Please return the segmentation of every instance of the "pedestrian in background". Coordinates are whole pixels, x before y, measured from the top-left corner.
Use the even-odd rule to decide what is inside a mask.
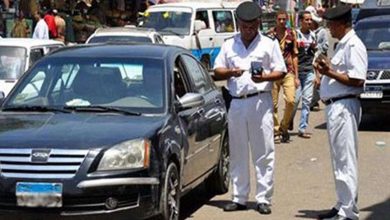
[[[11,37],[20,38],[26,38],[28,37],[30,33],[30,29],[28,24],[26,20],[22,11],[19,11],[19,15],[18,16],[15,20],[14,24],[11,31]]]
[[[55,16],[52,8],[44,15],[44,19],[47,24],[47,25],[49,29],[49,35],[50,39],[54,39],[58,37],[57,28],[55,21]]]
[[[295,94],[295,100],[294,109],[293,113],[292,118],[294,118],[299,104],[302,98],[302,107],[300,120],[298,130],[298,137],[305,138],[311,138],[311,134],[307,132],[309,122],[310,106],[313,94],[315,76],[313,68],[313,60],[317,45],[316,42],[316,38],[314,32],[311,31],[312,21],[312,17],[310,12],[304,11],[299,14],[299,19],[301,27],[297,31],[298,53],[298,78],[300,82]],[[290,121],[293,122],[293,119]]]
[[[298,51],[296,35],[295,31],[286,27],[286,23],[288,19],[288,15],[286,11],[282,10],[277,12],[276,19],[276,26],[270,29],[270,31],[266,34],[278,41],[280,48],[282,52],[287,69],[287,74],[281,79],[274,82],[273,85],[272,93],[274,109],[274,127],[275,137],[281,136],[280,142],[285,143],[290,142],[290,136],[288,132],[288,128],[291,120],[294,108],[295,90],[299,86],[298,71]],[[283,95],[285,103],[285,108],[283,118],[280,123],[278,118],[279,100],[279,92],[282,87],[283,91]]]
[[[47,25],[43,18],[44,15],[43,12],[39,11],[37,11],[34,16],[35,20],[37,21],[32,38],[37,39],[49,39],[49,30]]]
[[[215,79],[226,80],[232,99],[228,115],[230,158],[230,169],[233,186],[233,202],[226,205],[223,211],[230,211],[243,210],[247,208],[246,204],[250,191],[249,154],[249,145],[251,148],[252,159],[256,172],[256,191],[257,211],[261,214],[271,214],[270,204],[273,193],[274,171],[274,157],[273,106],[271,91],[272,87],[272,81],[281,79],[286,71],[283,57],[277,42],[259,32],[261,10],[255,2],[243,2],[237,7],[236,11],[240,33],[229,39],[223,44],[214,64]]]
[[[363,92],[363,87],[366,77],[368,61],[366,48],[355,32],[352,28],[351,7],[347,5],[340,5],[325,12],[324,17],[328,21],[327,25],[329,28],[332,36],[339,39],[334,55],[330,61],[324,56],[317,58],[314,65],[317,71],[323,75],[320,91],[320,95],[326,106],[325,110],[330,147],[331,158],[333,169],[337,198],[335,206],[327,213],[318,216],[322,219],[353,220],[359,219],[359,210],[357,205],[358,193],[358,128],[361,117],[361,106],[358,98],[359,94]]]
[[[308,6],[305,10],[310,12],[312,17],[312,29],[311,29],[315,34],[317,42],[317,50],[314,57],[314,60],[321,54],[327,55],[327,52],[329,47],[328,32],[325,28],[323,24],[323,19],[318,14],[316,9],[312,6]],[[320,82],[320,74],[316,74],[316,77],[314,83],[313,95],[312,100],[310,106],[310,111],[314,110],[315,107],[319,109],[319,104],[320,98],[319,94]]]

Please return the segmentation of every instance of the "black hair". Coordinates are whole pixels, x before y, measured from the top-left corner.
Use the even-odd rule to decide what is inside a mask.
[[[300,12],[299,13],[298,18],[300,22],[302,19],[303,19],[305,14],[307,14],[311,15],[312,14],[308,11],[302,11]]]

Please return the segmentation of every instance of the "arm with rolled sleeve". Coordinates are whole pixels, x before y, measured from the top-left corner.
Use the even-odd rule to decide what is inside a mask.
[[[229,68],[228,60],[226,58],[226,48],[228,45],[226,41],[222,46],[220,51],[215,60],[214,65],[214,80],[226,80],[232,77],[238,77],[242,75],[243,72],[244,71],[238,68]]]
[[[350,50],[348,55],[350,56],[349,59],[350,62],[347,63],[348,72],[347,73],[349,77],[350,78],[364,81],[366,78],[367,68],[368,62],[367,53],[366,49],[363,44],[356,43],[350,46]]]
[[[315,62],[314,66],[320,73],[336,80],[341,83],[348,86],[359,87],[364,87],[364,82],[366,78],[367,66],[368,61],[367,60],[367,52],[365,47],[361,41],[356,41],[349,45],[349,47],[346,51],[346,57],[347,63],[346,61],[347,71],[345,72],[338,72],[333,69],[329,61]]]

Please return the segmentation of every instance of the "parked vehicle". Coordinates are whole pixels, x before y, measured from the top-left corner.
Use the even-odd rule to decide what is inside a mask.
[[[357,17],[357,21],[354,28],[361,39],[367,48],[368,52],[368,66],[367,79],[364,88],[365,92],[360,95],[362,105],[363,113],[364,114],[388,113],[390,109],[390,37],[389,39],[390,31],[389,27],[390,17],[390,7],[386,7],[365,8],[361,8]]]
[[[198,2],[195,4],[192,2],[181,2],[177,3],[172,3],[160,4],[152,6],[146,11],[144,17],[139,24],[140,26],[154,29],[163,35],[164,42],[167,44],[176,45],[189,49],[195,57],[199,60],[208,68],[212,68],[214,61],[220,50],[220,48],[224,41],[236,34],[238,30],[235,14],[235,10],[240,2],[230,2],[214,3]]]
[[[50,52],[54,50],[64,46],[62,42],[51,40],[42,40],[26,38],[4,38],[0,40],[0,91],[7,95],[16,83],[19,77],[30,67],[38,60]]]
[[[14,89],[5,100],[0,111],[0,216],[11,215],[10,219],[28,213],[38,219],[46,219],[48,214],[86,218],[139,219],[157,215],[162,219],[178,219],[180,207],[180,197],[204,181],[211,193],[226,193],[229,185],[228,165],[229,159],[226,111],[222,96],[205,69],[186,49],[163,45],[114,45],[90,44],[64,48],[42,59],[22,77]],[[36,79],[43,80],[35,94],[29,87],[34,87]]]
[[[126,27],[112,27],[108,28],[99,28],[87,39],[86,43],[91,43],[114,42],[120,42],[118,43],[132,42],[149,43],[164,44],[162,36],[157,32],[153,29],[148,28]]]

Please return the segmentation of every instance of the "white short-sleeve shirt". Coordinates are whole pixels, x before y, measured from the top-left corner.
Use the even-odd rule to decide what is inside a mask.
[[[367,71],[368,60],[367,55],[367,51],[365,46],[356,34],[354,30],[350,30],[338,43],[333,57],[331,60],[332,68],[337,72],[343,74],[347,74],[350,78],[357,79],[365,80]],[[363,88],[359,87],[354,87],[345,85],[330,77],[324,76],[321,81],[320,96],[322,100],[327,100],[331,98],[340,97],[348,95],[358,95],[363,92]]]
[[[259,83],[255,83],[251,78],[251,73],[249,72],[252,61],[262,62],[263,74],[269,74],[273,71],[287,72],[285,64],[278,42],[270,38],[259,33],[249,46],[247,49],[241,39],[241,34],[237,34],[233,38],[228,40],[223,44],[214,64],[214,68],[239,68],[246,71],[239,77],[231,77],[228,81],[228,87],[231,95],[236,97],[250,94],[261,91],[272,91],[272,82],[268,81]]]

